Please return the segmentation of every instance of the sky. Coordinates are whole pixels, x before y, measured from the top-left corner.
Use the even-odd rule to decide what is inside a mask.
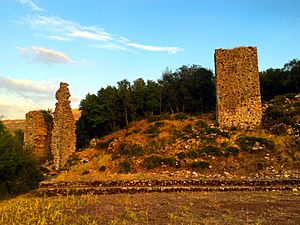
[[[214,70],[214,50],[218,48],[232,48],[240,46],[257,46],[260,72],[269,68],[280,68],[289,61],[300,56],[300,0],[132,0],[0,0],[0,117],[7,119],[23,119],[29,110],[54,109],[56,100],[55,94],[60,82],[68,82],[71,95],[71,107],[78,108],[81,100],[89,93],[96,94],[99,89],[111,85],[116,86],[118,81],[125,79],[131,82],[141,77],[145,80],[158,80],[167,68],[173,71],[184,65],[197,65]]]

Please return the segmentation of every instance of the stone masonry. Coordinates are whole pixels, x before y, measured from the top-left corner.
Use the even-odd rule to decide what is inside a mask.
[[[70,105],[70,101],[69,99],[70,95],[67,83],[60,82],[60,89],[56,93],[56,97],[57,101],[56,106],[54,113],[54,123],[52,132],[51,145],[51,152],[52,152],[55,169],[57,170],[63,167],[66,163],[70,155],[74,153],[76,149],[76,136],[75,131],[76,127],[75,122]]]
[[[215,56],[216,85],[217,95],[217,120],[221,128],[229,128],[252,129],[260,125],[262,117],[261,101],[258,68],[257,47],[239,47],[232,49],[215,49]]]
[[[53,124],[52,118],[49,114],[48,116],[46,111],[38,110],[40,111],[31,111],[26,114],[25,126],[24,131],[24,142],[26,147],[32,148],[33,152],[33,155],[40,158],[45,158],[50,156],[50,150],[51,132]]]

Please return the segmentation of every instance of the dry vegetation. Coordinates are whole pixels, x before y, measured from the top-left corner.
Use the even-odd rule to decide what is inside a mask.
[[[300,208],[295,206],[299,205],[300,195],[296,192],[284,192],[210,192],[158,194],[160,193],[127,195],[128,194],[116,195],[107,195],[93,196],[93,195],[57,197],[47,197],[39,198],[29,194],[10,200],[6,200],[0,203],[0,224],[9,224],[13,225],[26,224],[30,225],[35,224],[109,224],[209,224],[280,224],[300,224]]]

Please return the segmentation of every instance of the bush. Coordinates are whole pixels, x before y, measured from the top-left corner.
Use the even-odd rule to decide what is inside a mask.
[[[237,140],[238,143],[241,148],[241,150],[250,152],[254,152],[258,150],[273,150],[275,146],[273,141],[265,138],[249,136],[239,136]]]
[[[200,128],[203,129],[207,129],[209,127],[204,121],[200,120],[195,124]]]
[[[148,169],[153,169],[157,167],[161,166],[161,161],[162,163],[161,159],[163,159],[159,156],[157,156],[153,155],[153,156],[148,157],[144,159],[144,166]]]
[[[178,163],[174,157],[162,157],[153,155],[153,156],[148,157],[144,159],[144,166],[148,169],[153,169],[160,166],[164,164],[168,165],[170,167],[180,167],[179,161]]]
[[[184,113],[179,113],[177,114],[176,114],[174,118],[176,119],[174,120],[181,120],[186,119],[189,117]]]
[[[186,154],[188,158],[197,158],[199,155],[197,151],[192,150],[190,151]]]
[[[96,149],[107,149],[108,148],[110,143],[115,139],[112,138],[106,141],[100,142],[99,141],[96,145]]]
[[[142,147],[141,146],[137,144],[131,145],[127,145],[123,143],[122,142],[119,146],[119,152],[121,155],[134,156],[140,156],[144,155],[144,151]]]
[[[191,124],[186,125],[185,128],[184,126],[182,130],[184,133],[188,133],[188,134],[193,132],[193,128]]]
[[[201,161],[199,162],[194,162],[190,164],[190,167],[194,169],[204,169],[209,167],[209,163],[205,161]]]
[[[117,173],[128,173],[132,170],[132,166],[130,161],[129,160],[125,160],[119,163],[119,172]]]
[[[222,153],[219,147],[213,146],[207,146],[200,150],[199,151],[200,154],[209,155],[221,156],[222,154]]]
[[[150,125],[147,130],[144,131],[144,134],[148,134],[153,137],[157,136],[160,132],[157,126]]]
[[[184,152],[180,152],[176,154],[177,155],[174,156],[179,157],[177,158],[181,160],[186,158],[187,156],[188,155]]]
[[[205,132],[207,134],[213,134],[228,138],[230,137],[229,132],[227,132],[223,131],[218,128],[207,128]]]
[[[31,155],[28,149],[23,149],[23,144],[17,135],[14,136],[8,132],[0,120],[0,198],[8,196],[14,196],[18,194],[23,193],[38,187],[38,183],[42,180],[42,173],[39,166],[36,158]]]
[[[227,156],[233,156],[238,154],[240,150],[238,149],[240,148],[232,147],[227,147],[225,150],[225,151],[224,155]]]
[[[100,172],[105,172],[106,170],[106,166],[100,166],[99,169]]]

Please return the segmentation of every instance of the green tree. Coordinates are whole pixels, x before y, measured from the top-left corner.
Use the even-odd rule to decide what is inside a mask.
[[[0,120],[0,197],[13,196],[17,194],[25,192],[37,187],[39,182],[42,178],[41,172],[39,168],[38,161],[31,155],[29,150],[23,148],[23,144],[20,135],[15,135],[9,132],[2,123]]]

